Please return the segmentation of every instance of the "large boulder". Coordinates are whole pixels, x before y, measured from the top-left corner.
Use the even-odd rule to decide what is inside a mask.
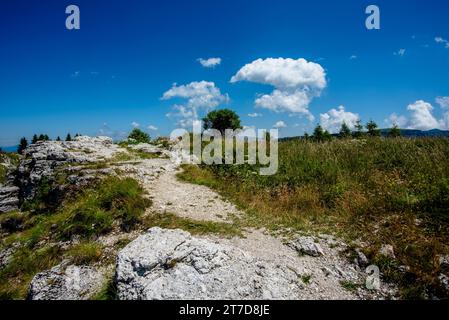
[[[52,179],[57,168],[63,167],[68,164],[84,164],[100,162],[112,158],[114,155],[123,150],[118,146],[112,143],[112,139],[108,137],[98,137],[78,136],[72,141],[40,141],[29,146],[24,153],[24,158],[21,162],[18,169],[17,182],[20,187],[20,195],[23,200],[32,200],[36,194],[36,190],[39,184],[42,179]]]
[[[88,299],[100,289],[104,280],[102,274],[92,267],[84,266],[66,265],[63,263],[49,270],[39,273],[34,276],[30,285],[28,299],[33,300],[83,300]]]
[[[119,299],[137,299],[141,300],[152,299],[298,299],[301,286],[300,278],[297,272],[290,268],[259,260],[238,248],[219,244],[205,239],[192,237],[189,233],[181,230],[169,230],[155,227],[126,246],[117,256],[115,280]]]

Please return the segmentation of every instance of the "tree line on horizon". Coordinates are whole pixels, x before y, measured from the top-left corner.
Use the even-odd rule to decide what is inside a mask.
[[[219,130],[223,135],[226,129],[232,129],[234,130],[242,128],[239,116],[233,111],[229,109],[221,109],[209,112],[203,120],[205,130],[212,129]],[[355,131],[351,130],[345,122],[342,123],[339,133],[335,135],[340,138],[353,138],[374,137],[381,137],[381,131],[378,127],[377,123],[371,120],[364,126],[361,120],[358,120],[355,126]],[[311,139],[322,142],[332,140],[334,136],[328,130],[324,130],[320,124],[317,124],[311,136],[306,132],[303,137],[305,139]],[[393,127],[389,129],[388,136],[393,138],[402,136],[401,130],[397,125],[393,125]]]
[[[33,136],[30,144],[34,144],[40,141],[53,141],[47,134],[34,134]],[[28,147],[29,143],[27,139],[24,137],[22,137],[19,142],[18,148],[17,149],[17,153],[22,154],[24,150]],[[65,141],[72,141],[72,137],[70,133],[68,133],[65,139]],[[54,141],[62,141],[62,140],[59,135]],[[77,137],[81,135],[77,133],[74,137]]]
[[[320,124],[317,124],[311,136],[306,132],[303,137],[305,139],[312,139],[321,142],[328,141],[332,140],[335,136],[341,139],[353,138],[376,137],[381,137],[381,131],[378,127],[377,123],[371,120],[364,126],[361,120],[358,120],[355,126],[355,131],[351,130],[347,124],[343,122],[339,131],[336,135],[332,135],[328,130],[324,130]],[[394,138],[402,136],[401,129],[395,124],[389,129],[388,133],[388,137]]]

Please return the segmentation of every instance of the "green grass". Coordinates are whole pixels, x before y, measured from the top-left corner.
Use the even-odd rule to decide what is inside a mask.
[[[0,152],[0,185],[5,183],[7,179],[7,174],[8,172],[7,165],[10,166],[14,167],[18,165],[19,163],[20,158],[18,154],[12,153],[8,153]]]
[[[218,222],[204,221],[197,221],[177,216],[171,213],[165,213],[161,214],[153,213],[145,217],[144,226],[148,228],[157,226],[162,228],[173,229],[181,229],[189,232],[192,234],[217,234],[229,237],[236,236],[242,236],[242,229],[236,224]]]
[[[11,261],[4,269],[0,270],[0,299],[21,299],[25,298],[28,285],[33,276],[37,273],[55,266],[65,258],[70,258],[74,264],[91,264],[102,260],[102,247],[94,242],[99,235],[105,234],[116,228],[129,231],[142,221],[142,216],[146,209],[152,203],[145,196],[144,191],[135,179],[127,178],[108,177],[97,184],[68,199],[56,210],[38,214],[32,213],[11,213],[1,217],[0,223],[3,229],[11,233],[1,242],[4,249],[16,242],[21,246],[14,253]],[[68,240],[75,236],[84,242],[63,250],[56,246],[52,246],[47,243]]]
[[[96,243],[92,242],[85,242],[74,246],[69,249],[66,253],[67,255],[75,265],[88,265],[100,261],[103,252],[101,251],[103,250],[102,246]]]
[[[109,279],[104,283],[102,288],[100,289],[98,293],[91,298],[91,300],[101,300],[99,301],[106,300],[118,300],[117,295],[117,289],[113,280],[111,276],[111,279]]]
[[[302,140],[281,142],[279,146],[279,171],[273,176],[258,176],[258,165],[227,166],[223,165],[201,166],[184,166],[184,171],[177,176],[183,180],[208,186],[214,189],[246,211],[248,215],[242,225],[272,229],[290,228],[297,231],[333,233],[349,240],[359,239],[368,244],[369,259],[377,260],[378,250],[382,244],[393,244],[398,263],[410,266],[408,274],[401,273],[400,279],[394,279],[405,289],[416,286],[422,288],[415,291],[433,290],[436,277],[440,272],[435,262],[437,254],[448,254],[449,246],[449,139],[442,138],[396,139],[371,138],[364,140],[335,140],[323,143]]]
[[[141,150],[136,150],[131,148],[127,148],[128,151],[135,157],[139,159],[151,159],[160,158],[162,154],[158,153],[151,153],[145,152]]]
[[[111,163],[118,162],[136,161],[141,160],[149,159],[160,158],[160,154],[156,153],[148,153],[141,150],[136,150],[129,147],[127,147],[127,152],[121,152],[115,155],[112,160],[110,160]]]
[[[340,285],[345,289],[351,292],[356,292],[359,287],[362,287],[358,284],[350,281],[342,280],[341,282],[340,280]]]
[[[4,184],[6,182],[7,176],[7,171],[6,166],[5,166],[0,163],[0,184]]]
[[[61,249],[55,246],[45,246],[44,248],[32,249],[24,247],[15,252],[13,256],[13,260],[4,268],[0,270],[0,300],[13,299],[24,299],[27,294],[28,286],[34,275],[42,271],[50,268],[58,264],[62,253]]]
[[[312,275],[308,274],[301,276],[301,280],[302,280],[304,284],[310,284],[311,278],[312,280]]]
[[[24,231],[20,238],[32,244],[49,237],[55,240],[67,240],[76,235],[86,239],[109,232],[114,224],[118,224],[123,231],[130,231],[139,221],[146,208],[150,206],[151,201],[144,197],[144,191],[135,179],[127,178],[108,177],[93,187],[86,189],[73,199],[65,202],[54,211],[43,212],[42,208],[49,208],[45,204],[46,197],[38,195],[29,207],[40,207],[39,214],[31,215],[32,228]]]
[[[27,219],[26,220],[27,215],[23,213],[17,211],[13,211],[13,212],[6,213],[2,213],[0,216],[0,226],[1,230],[11,233],[12,232],[18,231],[22,229],[24,224]]]

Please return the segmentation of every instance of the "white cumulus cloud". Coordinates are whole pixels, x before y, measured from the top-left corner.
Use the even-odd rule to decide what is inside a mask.
[[[156,126],[152,125],[148,125],[147,127],[148,129],[153,131],[157,131],[158,129]]]
[[[272,93],[268,94],[259,95],[255,102],[256,107],[268,109],[277,112],[282,112],[297,113],[305,115],[311,120],[313,117],[308,109],[309,105],[313,98],[319,96],[321,92],[327,85],[325,72],[321,65],[304,59],[278,58],[268,58],[266,59],[258,59],[242,67],[231,79],[231,83],[242,81],[246,81],[270,85],[275,88]]]
[[[345,106],[339,106],[337,110],[334,108],[323,114],[320,114],[320,122],[322,127],[327,130],[331,133],[335,133],[339,132],[343,123],[345,123],[351,130],[354,129],[357,122],[360,118],[359,115],[345,110]]]
[[[258,113],[251,113],[247,115],[252,118],[262,117],[262,114]]]
[[[209,59],[198,58],[197,61],[204,67],[208,68],[212,68],[216,66],[221,64],[221,58],[217,58],[219,57],[215,58],[207,58]]]
[[[134,121],[131,123],[131,125],[132,127],[137,128],[141,125],[140,124]]]
[[[440,106],[443,111],[442,117],[438,118],[433,114],[434,108],[431,104],[423,100],[419,100],[408,105],[407,109],[409,113],[408,116],[399,116],[395,114],[390,115],[385,121],[387,124],[391,125],[395,124],[402,128],[422,130],[441,129],[449,130],[449,112],[448,108],[449,99],[444,99],[448,97],[437,97],[436,101]]]
[[[304,91],[299,90],[294,92],[283,91],[275,89],[271,94],[267,94],[259,96],[255,101],[255,105],[259,107],[271,110],[277,112],[284,112],[297,113],[302,114],[308,117],[312,122],[313,116],[308,109],[308,106],[312,99],[308,93]]]
[[[422,100],[419,100],[414,103],[408,105],[407,109],[410,113],[410,118],[408,124],[408,128],[411,129],[428,130],[441,127],[439,121],[433,116],[432,112],[434,108],[431,104]]]
[[[168,113],[167,117],[174,117],[179,119],[178,124],[184,127],[191,126],[193,122],[198,120],[198,113],[202,110],[208,111],[220,105],[229,101],[229,98],[227,94],[221,94],[220,89],[216,87],[214,82],[200,81],[178,86],[177,84],[173,84],[172,88],[164,93],[161,99],[166,100],[177,98],[185,99],[187,100],[185,104],[179,104],[172,106],[176,113]]]
[[[305,87],[324,89],[326,85],[325,73],[323,68],[319,64],[307,61],[301,58],[296,60],[289,58],[270,58],[266,59],[258,59],[242,67],[231,79],[232,83],[245,80],[258,83],[269,84],[279,89],[295,89]]]
[[[287,124],[283,121],[280,121],[276,122],[273,126],[273,128],[279,129],[284,128],[288,127],[287,126]]]

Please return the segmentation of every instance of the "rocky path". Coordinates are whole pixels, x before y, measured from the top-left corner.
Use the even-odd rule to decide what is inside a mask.
[[[176,177],[177,170],[169,169],[165,171],[153,185],[147,185],[149,191],[153,198],[153,209],[158,213],[170,212],[182,217],[189,218],[195,220],[221,222],[230,222],[229,218],[240,214],[239,210],[231,203],[222,199],[217,193],[204,186],[190,184],[179,181]]]
[[[357,263],[352,263],[345,258],[342,253],[348,247],[343,243],[338,241],[329,236],[316,237],[311,240],[306,237],[298,237],[297,241],[301,242],[309,240],[313,242],[312,246],[316,246],[319,253],[315,254],[300,252],[300,248],[288,244],[289,240],[271,235],[263,230],[245,230],[245,237],[224,238],[214,235],[203,236],[198,238],[246,253],[261,263],[291,271],[296,275],[295,284],[299,290],[291,290],[291,295],[287,297],[283,296],[276,298],[299,299],[364,299],[379,298],[383,294],[370,292],[364,289],[364,283],[367,276]],[[162,162],[158,159],[150,159],[137,165],[137,171],[144,172],[150,168],[152,172],[160,165],[157,176],[153,174],[141,181],[153,200],[153,210],[159,213],[168,212],[194,220],[221,222],[230,222],[230,217],[240,217],[244,214],[214,191],[204,186],[195,185],[179,181],[176,177],[177,169],[169,160]],[[260,298],[255,295],[249,298]],[[282,278],[283,272],[278,273]],[[177,292],[182,295],[186,293]]]

